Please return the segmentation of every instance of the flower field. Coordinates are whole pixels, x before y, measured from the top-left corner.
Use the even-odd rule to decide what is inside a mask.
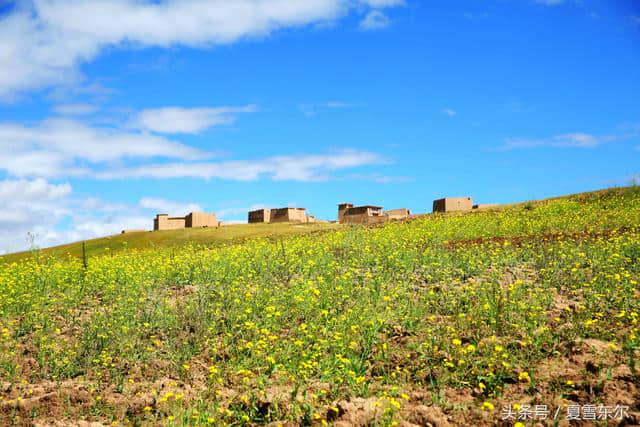
[[[560,419],[567,423],[566,409],[573,404],[627,406],[626,423],[640,423],[640,189],[631,187],[465,214],[433,215],[374,228],[348,227],[313,235],[255,239],[224,247],[184,246],[144,250],[128,249],[89,257],[87,269],[77,258],[35,256],[18,262],[0,262],[0,425],[53,424],[81,420],[109,425],[405,425],[528,425],[533,419],[505,419],[504,409],[544,405],[561,409]]]

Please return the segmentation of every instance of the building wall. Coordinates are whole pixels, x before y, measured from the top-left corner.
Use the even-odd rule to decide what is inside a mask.
[[[345,213],[348,209],[353,207],[353,204],[349,203],[338,204],[338,223],[343,223],[343,218]]]
[[[277,209],[273,209],[271,210],[270,221],[268,222],[273,223],[288,222],[289,218],[289,209],[287,208],[281,208]]]
[[[389,221],[389,216],[385,215],[377,215],[373,216],[366,213],[349,214],[345,214],[343,218],[343,224],[359,224],[366,225],[383,223]]]
[[[248,214],[248,222],[251,223],[269,223],[270,221],[270,209],[259,209],[261,210],[250,211]]]
[[[307,213],[306,214],[306,209],[302,208],[294,208],[289,210],[289,221],[294,222],[304,222],[304,223],[308,222]]]
[[[403,219],[409,217],[411,214],[410,210],[405,208],[400,208],[402,209],[395,209],[387,211],[383,213],[389,217],[389,219],[396,219],[394,220]]]
[[[185,225],[187,228],[208,227],[218,227],[218,222],[215,214],[212,214],[200,212],[192,212],[185,217]]]
[[[389,218],[382,210],[382,208],[369,206],[361,206],[355,207],[351,204],[339,204],[338,219],[338,223],[349,224],[373,224],[385,222],[389,220]]]
[[[373,224],[379,224],[387,222],[391,219],[390,218],[389,216],[385,214],[381,214],[383,215],[373,216],[369,216],[366,222],[366,224],[370,225]]]
[[[364,212],[366,213],[354,214],[347,214],[343,215],[341,223],[346,224],[366,224],[369,218],[369,217],[368,213]]]
[[[471,210],[473,206],[472,197],[452,197],[448,198],[438,199],[433,201],[433,212],[441,212],[464,211]]]
[[[381,209],[366,206],[362,207],[357,207],[346,209],[342,217],[342,223],[347,224],[376,224],[385,222],[389,220],[389,216],[383,213]]]
[[[184,217],[169,217],[165,214],[158,214],[154,220],[154,230],[167,230],[180,229],[185,228],[186,222]]]
[[[473,205],[473,209],[483,209],[495,207],[500,205],[498,204],[475,204],[477,205]]]
[[[272,209],[270,217],[270,223],[288,222],[307,222],[306,209],[302,208],[281,208],[277,209]]]
[[[361,206],[357,207],[352,207],[346,210],[344,214],[345,216],[354,215],[366,214],[370,216],[380,215],[382,214],[382,210],[381,208],[377,208],[375,209],[371,207],[367,206]]]

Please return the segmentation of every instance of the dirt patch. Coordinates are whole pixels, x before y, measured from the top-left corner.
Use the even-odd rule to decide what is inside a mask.
[[[47,381],[35,384],[13,384],[8,387],[3,387],[6,393],[0,403],[0,424],[9,425],[11,415],[17,415],[21,421],[17,421],[18,425],[32,425],[28,419],[33,413],[46,414],[44,419],[36,419],[35,424],[39,422],[44,425],[48,422],[63,419],[67,408],[70,404],[77,411],[81,411],[89,405],[92,399],[87,386],[72,380],[68,380],[61,383]]]
[[[372,424],[382,413],[384,408],[376,397],[371,397],[366,399],[362,398],[355,398],[348,401],[339,401],[335,406],[338,410],[338,415],[333,422],[334,427],[364,426]]]
[[[402,413],[402,417],[407,421],[418,426],[427,426],[448,427],[452,425],[449,421],[449,419],[439,407],[422,405],[415,405],[407,407]]]

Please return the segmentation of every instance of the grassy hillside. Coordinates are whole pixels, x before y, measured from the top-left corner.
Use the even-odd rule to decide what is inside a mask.
[[[103,254],[107,251],[116,252],[126,249],[146,249],[164,247],[174,247],[189,243],[213,246],[227,244],[251,238],[264,237],[275,237],[334,229],[338,226],[334,224],[325,223],[297,224],[282,223],[278,224],[247,224],[229,225],[216,228],[209,228],[170,230],[154,232],[146,231],[121,234],[84,241],[87,256],[93,256]],[[82,257],[82,242],[76,242],[36,251],[38,256],[63,256]],[[16,261],[34,255],[34,251],[25,251],[0,257],[8,262]]]
[[[640,355],[640,189],[625,188],[465,214],[429,215],[412,221],[373,228],[345,227],[332,232],[273,239],[259,238],[217,247],[185,246],[121,251],[92,257],[86,270],[79,260],[42,256],[0,266],[0,425],[21,425],[78,419],[123,425],[405,425],[499,425],[507,408],[517,416],[533,405],[546,405],[550,418],[566,419],[572,405],[595,404],[598,416],[616,406],[628,425],[640,423],[640,373],[637,366]]]

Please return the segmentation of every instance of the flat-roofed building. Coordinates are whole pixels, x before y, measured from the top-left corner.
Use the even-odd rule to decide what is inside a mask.
[[[270,223],[270,215],[271,209],[259,209],[252,211],[248,212],[248,223]]]
[[[345,224],[371,224],[384,222],[388,220],[388,216],[384,214],[381,206],[368,205],[358,206],[354,207],[351,203],[345,203],[338,205],[338,222]]]
[[[343,203],[338,205],[338,223],[343,223],[343,220],[344,214],[348,209],[353,208],[353,204],[349,203]]]
[[[210,214],[202,212],[190,212],[185,218],[185,228],[211,227],[217,227],[219,224],[217,218],[215,214]]]
[[[305,208],[285,207],[287,208],[261,209],[248,212],[248,223],[272,223],[291,222],[308,223],[317,221],[315,217],[308,215]]]
[[[445,198],[439,199],[433,201],[433,212],[444,212],[461,211],[465,211],[472,210],[473,202],[471,197],[449,197]]]
[[[200,212],[192,212],[183,217],[169,217],[168,214],[157,214],[154,220],[154,231],[163,230],[171,230],[189,228],[212,227],[217,227],[219,224],[215,214],[212,214]]]
[[[154,220],[154,231],[163,230],[168,230],[181,229],[185,228],[186,221],[184,217],[169,217],[168,214],[157,214]]]
[[[407,218],[412,215],[411,214],[411,210],[405,208],[401,208],[399,209],[395,209],[383,212],[388,218],[390,220],[398,220]]]
[[[308,220],[305,208],[296,208],[289,207],[283,208],[271,209],[270,218],[270,223],[289,222],[300,222],[304,223],[308,222]]]

